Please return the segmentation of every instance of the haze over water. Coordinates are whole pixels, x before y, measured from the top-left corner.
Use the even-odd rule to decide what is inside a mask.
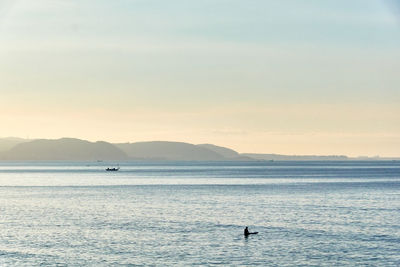
[[[0,266],[47,265],[70,266],[91,265],[106,266],[119,264],[172,266],[203,265],[296,266],[301,265],[324,266],[396,266],[400,265],[400,162],[367,161],[363,162],[131,162],[120,163],[120,172],[106,172],[107,163],[67,162],[0,162]],[[244,238],[242,229],[246,226],[260,234]]]

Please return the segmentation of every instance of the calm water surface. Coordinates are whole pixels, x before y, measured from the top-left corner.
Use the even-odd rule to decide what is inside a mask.
[[[400,266],[400,162],[219,162],[215,163],[177,162],[162,163],[130,162],[120,163],[120,172],[105,172],[104,168],[114,166],[104,162],[0,162],[0,266],[83,266],[137,265],[174,266],[203,265],[264,266]],[[242,229],[246,226],[260,234],[244,238]]]

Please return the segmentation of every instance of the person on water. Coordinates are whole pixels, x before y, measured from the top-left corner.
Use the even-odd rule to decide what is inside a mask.
[[[250,234],[247,226],[246,227],[244,230],[244,235],[247,236]]]
[[[258,232],[249,232],[247,225],[246,228],[244,230],[244,236],[246,237],[252,234],[258,234]]]

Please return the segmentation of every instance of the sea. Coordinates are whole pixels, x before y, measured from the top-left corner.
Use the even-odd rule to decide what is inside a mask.
[[[4,162],[0,163],[0,266],[248,266],[400,266],[400,161],[316,161],[198,162],[50,162]],[[247,226],[258,234],[245,237],[242,230]],[[118,166],[121,170],[108,173],[104,168]]]

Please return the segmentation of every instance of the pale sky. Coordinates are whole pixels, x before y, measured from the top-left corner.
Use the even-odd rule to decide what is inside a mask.
[[[194,143],[211,143],[232,148],[240,152],[295,154],[318,154],[400,156],[400,9],[397,0],[292,0],[107,0],[0,0],[0,137],[10,136],[40,138],[74,137],[93,141],[128,142],[159,140],[180,141]]]

